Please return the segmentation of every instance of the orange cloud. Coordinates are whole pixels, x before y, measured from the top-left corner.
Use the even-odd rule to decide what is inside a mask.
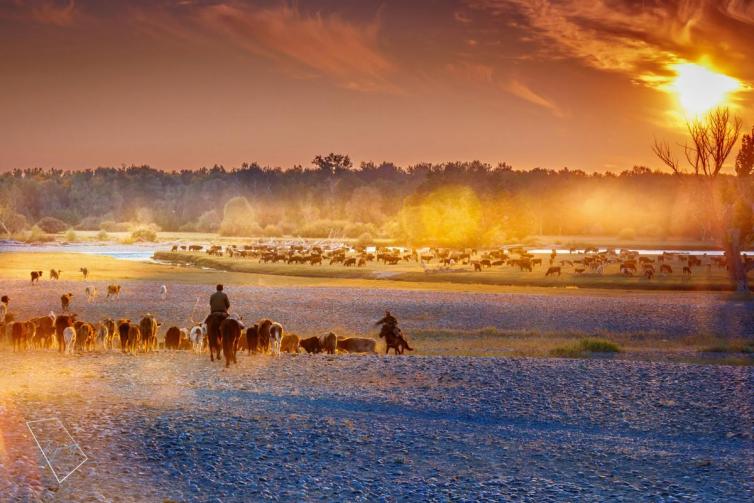
[[[553,113],[556,117],[563,118],[564,114],[560,108],[553,102],[547,99],[534,91],[525,84],[515,79],[513,79],[501,86],[503,89],[517,97],[535,105],[546,109]]]
[[[196,42],[229,44],[257,57],[272,61],[290,76],[305,79],[323,77],[332,80],[340,87],[357,91],[399,93],[400,89],[389,79],[395,67],[380,48],[379,38],[380,28],[379,15],[367,23],[360,24],[348,21],[335,13],[304,13],[295,5],[282,4],[268,8],[232,1],[209,4],[184,1],[171,7],[141,7],[129,9],[129,19],[151,36],[164,36],[186,43]]]

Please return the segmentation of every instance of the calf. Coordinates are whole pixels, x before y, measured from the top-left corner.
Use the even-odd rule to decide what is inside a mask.
[[[60,275],[62,272],[61,270],[57,270],[51,269],[50,272],[50,279],[60,280]]]
[[[692,272],[690,267],[688,266],[684,266],[682,271],[683,275],[686,275],[691,276]]]
[[[80,270],[82,274],[84,280],[86,280],[88,276],[89,270],[88,272],[88,268],[84,267],[80,268]]]
[[[14,351],[23,351],[27,349],[36,332],[36,327],[33,321],[27,321],[25,322],[14,322],[11,326],[11,333],[13,348]]]
[[[660,268],[660,272],[663,273],[673,274],[672,273],[672,268],[670,265],[666,264],[662,264]]]
[[[376,353],[376,340],[365,338],[357,338],[353,337],[342,339],[337,341],[337,349],[345,352],[358,353]]]
[[[38,280],[42,277],[43,273],[42,271],[31,271],[30,276],[31,274],[31,284],[38,283]]]
[[[81,321],[74,322],[74,328],[76,332],[76,338],[75,349],[79,351],[89,351],[93,349],[95,344],[95,330],[92,324]]]
[[[36,327],[36,340],[38,347],[45,349],[50,349],[55,331],[55,323],[56,317],[54,313],[50,312],[49,316],[44,316],[32,319]]]

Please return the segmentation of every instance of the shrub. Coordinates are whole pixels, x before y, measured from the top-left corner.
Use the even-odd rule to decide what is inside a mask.
[[[157,232],[151,228],[147,227],[143,227],[132,231],[130,238],[131,241],[137,242],[141,241],[142,242],[153,242],[157,241]]]
[[[46,242],[53,241],[54,237],[46,234],[39,226],[35,225],[31,229],[26,238],[26,241],[31,243],[40,242]]]
[[[69,228],[66,232],[64,236],[65,241],[70,242],[76,242],[78,239],[77,235],[73,228]]]
[[[578,358],[586,356],[589,353],[616,353],[621,352],[620,346],[614,342],[603,339],[595,338],[584,338],[577,342],[569,345],[557,347],[550,351],[550,356],[569,358]]]
[[[44,217],[38,221],[36,225],[42,232],[53,234],[62,232],[69,228],[69,225],[61,220],[53,217]]]
[[[100,230],[97,234],[96,236],[99,241],[106,241],[110,238],[108,234],[105,230]]]

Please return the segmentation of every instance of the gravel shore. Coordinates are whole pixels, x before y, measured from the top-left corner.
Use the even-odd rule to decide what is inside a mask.
[[[438,357],[327,356],[241,356],[238,366],[226,371],[203,355],[163,352],[130,356],[112,353],[64,357],[51,352],[20,354],[2,352],[0,386],[0,493],[5,501],[243,501],[266,500],[427,501],[442,500],[603,501],[751,501],[754,496],[754,402],[751,394],[754,370],[750,367],[710,366],[639,362]],[[79,470],[58,485],[35,446],[24,421],[59,417],[89,458]]]
[[[301,334],[319,333],[330,330],[376,335],[371,323],[381,317],[386,308],[396,314],[405,330],[438,328],[467,330],[495,327],[500,330],[519,330],[551,332],[654,334],[663,337],[679,337],[695,335],[754,337],[754,311],[750,303],[725,301],[724,294],[708,292],[656,292],[502,293],[479,293],[328,287],[267,287],[226,285],[234,309],[248,319],[270,317],[282,322],[288,330]],[[20,319],[60,310],[60,294],[74,292],[72,308],[82,319],[95,321],[107,316],[139,319],[146,311],[155,314],[165,327],[170,325],[187,326],[197,298],[201,300],[194,317],[206,316],[208,296],[214,291],[214,285],[168,284],[168,300],[159,299],[160,283],[149,281],[122,281],[123,291],[120,300],[107,302],[104,298],[106,282],[44,281],[32,287],[28,281],[8,280],[2,283],[2,293],[11,296],[11,310]],[[95,286],[101,295],[93,304],[87,304],[83,289],[90,284]]]

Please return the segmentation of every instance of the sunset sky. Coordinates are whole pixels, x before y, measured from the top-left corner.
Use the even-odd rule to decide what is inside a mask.
[[[637,163],[659,168],[649,148],[654,137],[679,139],[683,117],[717,90],[750,129],[754,119],[754,2],[743,0],[531,0],[229,1],[177,0],[0,0],[0,170],[35,167],[76,169],[146,163],[161,169],[193,169],[218,163],[232,168],[247,160],[275,166],[308,165],[315,155],[332,151],[348,153],[356,161],[392,161],[400,165],[458,160],[506,161],[518,169],[567,167],[592,171],[629,169]]]

